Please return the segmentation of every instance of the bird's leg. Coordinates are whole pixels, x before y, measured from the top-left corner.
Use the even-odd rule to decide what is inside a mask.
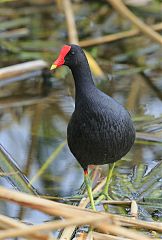
[[[107,196],[107,199],[110,198],[108,194],[109,187],[111,178],[112,178],[112,174],[115,166],[115,163],[111,164],[110,163],[108,170],[107,177],[105,185],[103,192],[104,195]]]
[[[92,191],[92,189],[88,173],[88,169],[85,169],[84,172],[84,179],[86,186],[88,194],[91,204],[92,209],[95,211],[96,211],[96,208],[94,202]]]
[[[115,163],[111,164],[110,163],[108,170],[108,172],[105,185],[104,189],[101,194],[97,199],[95,202],[95,204],[99,204],[102,200],[107,199],[111,199],[109,196],[108,192],[109,188],[110,182],[112,175],[115,165]]]

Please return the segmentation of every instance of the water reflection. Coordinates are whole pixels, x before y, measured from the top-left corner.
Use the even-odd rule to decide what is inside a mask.
[[[57,83],[53,85],[53,89],[49,88],[48,96],[44,100],[32,105],[27,106],[21,105],[21,98],[19,98],[20,107],[9,108],[1,109],[1,129],[0,140],[3,145],[17,161],[21,169],[24,169],[28,175],[29,179],[33,177],[38,170],[55,149],[66,139],[66,127],[71,114],[74,108],[74,102],[72,97],[65,96],[67,93],[65,85],[59,83],[59,89]],[[55,160],[51,164],[39,179],[34,184],[39,192],[57,196],[63,196],[68,195],[76,191],[79,187],[83,179],[82,171],[66,145]],[[137,165],[142,163],[148,166],[147,173],[156,166],[156,162],[160,156],[159,152],[160,148],[158,145],[150,147],[145,144],[144,146],[136,144],[137,145],[128,156],[135,161],[129,162],[129,167],[123,174],[129,175],[135,164]],[[159,117],[162,108],[158,108],[161,106],[161,102],[154,96],[150,95],[142,100],[144,110],[147,103],[147,110],[144,114],[149,114],[151,109],[154,109],[153,114]],[[126,98],[123,94],[128,94],[122,89],[126,89],[129,93],[129,87],[128,82],[125,82],[119,81],[114,96],[122,103],[126,102]],[[36,84],[31,81],[25,83],[27,90],[23,86],[24,96]],[[19,94],[22,94],[18,81],[14,86],[14,90]],[[11,83],[10,87],[12,96],[13,87]],[[124,164],[119,164],[120,168],[124,168]],[[140,107],[141,110],[142,105]]]
[[[88,48],[89,52],[93,54],[110,80],[96,81],[98,87],[127,107],[132,114],[138,131],[151,134],[137,139],[136,143],[129,154],[117,163],[110,188],[110,193],[114,199],[135,199],[142,201],[144,197],[149,204],[145,206],[141,204],[139,208],[140,218],[149,220],[161,218],[161,209],[153,199],[161,201],[162,177],[162,156],[161,152],[162,134],[162,121],[161,68],[160,64],[161,50],[157,44],[152,44],[144,38],[133,38],[119,42],[106,44],[92,48]],[[40,71],[25,74],[19,78],[13,78],[0,82],[0,142],[8,151],[16,161],[23,172],[32,180],[49,157],[66,139],[66,129],[69,119],[74,108],[74,88],[73,79],[66,68],[61,68],[51,77],[47,72],[43,75]],[[1,39],[1,67],[35,59],[46,59],[50,64],[58,53],[58,49],[67,41],[67,34],[63,15],[56,6],[46,3],[38,7],[34,5],[16,1],[1,8],[1,20],[13,24],[14,20],[19,20],[17,27],[22,26],[28,30],[28,35],[21,38]],[[41,175],[32,182],[39,193],[54,196],[65,196],[77,193],[83,181],[83,172],[66,145]],[[80,39],[87,37],[99,36],[128,29],[128,24],[125,20],[120,24],[119,17],[105,4],[100,8],[101,12],[100,18],[98,14],[98,5],[95,1],[90,4],[86,0],[83,4],[79,4],[76,8],[76,18]],[[24,221],[31,223],[40,223],[49,219],[50,217],[40,212],[27,210],[24,215]],[[1,213],[14,217],[23,217],[18,205],[0,202]],[[0,184],[12,189],[11,183],[6,178],[0,177]],[[124,213],[130,210],[116,207],[111,207],[110,211]],[[151,85],[142,75],[142,71],[152,79]],[[106,176],[106,166],[101,166],[102,174]],[[132,61],[133,58],[141,63],[142,67]]]
[[[21,169],[23,169],[28,175],[29,179],[32,178],[45,161],[58,146],[62,142],[66,139],[66,127],[70,116],[74,108],[73,98],[64,96],[64,91],[56,89],[56,85],[58,89],[58,84],[54,84],[53,91],[49,91],[49,97],[46,97],[45,101],[39,102],[33,105],[25,106],[23,104],[20,107],[8,108],[1,110],[1,129],[0,140],[2,144],[10,153],[17,162]],[[82,181],[82,172],[77,163],[73,158],[66,145],[52,164],[48,167],[43,176],[34,184],[40,193],[44,194],[48,194],[57,196],[69,194],[75,189],[78,189]],[[24,83],[28,86],[24,94],[30,90],[30,79],[28,83]],[[17,93],[22,94],[19,90],[19,86],[17,82],[18,90],[14,89]],[[31,82],[31,87],[33,87],[33,83]],[[10,86],[11,90],[13,89],[11,84]],[[21,105],[21,98],[19,104]]]
[[[3,91],[4,96],[1,96],[1,117],[0,126],[1,130],[0,137],[0,141],[4,147],[8,150],[29,179],[33,179],[39,170],[49,157],[66,139],[66,128],[70,117],[74,109],[74,102],[73,97],[68,95],[73,93],[73,80],[70,74],[60,81],[50,76],[45,85],[41,78],[31,79],[23,81],[24,84],[22,89],[22,81],[10,84]],[[162,169],[161,158],[161,147],[159,142],[144,142],[137,139],[136,143],[129,154],[122,160],[117,163],[114,173],[110,189],[110,193],[114,199],[136,199],[143,202],[143,198],[161,198],[161,173]],[[35,179],[32,183],[39,193],[54,196],[68,196],[77,193],[83,181],[83,172],[79,165],[70,152],[66,143],[60,152],[43,172],[40,176]],[[146,96],[146,90],[137,102],[142,102],[137,107],[136,102],[129,104],[127,98],[130,98],[130,79],[118,81],[117,77],[110,82],[99,82],[97,86],[102,88],[108,84],[109,88],[104,88],[109,93],[122,103],[130,107],[134,106],[132,113],[136,123],[137,131],[157,131],[159,135],[162,130],[159,124],[161,122],[160,118],[156,120],[155,117],[159,117],[161,113],[161,102],[151,90]],[[49,220],[49,216],[37,212],[36,214],[28,210],[25,214],[25,218],[27,222],[36,223],[43,221]],[[152,219],[154,208],[151,209],[147,206],[140,206],[140,216],[144,219]],[[6,209],[10,216],[22,216],[19,208],[13,204],[7,204],[4,209]],[[121,208],[115,207],[111,207],[110,212],[121,212]],[[1,184],[11,187],[9,183],[1,179]],[[106,166],[102,166],[102,175],[106,174]],[[45,95],[42,86],[42,82],[45,89],[46,93]],[[31,101],[35,99],[35,95],[37,98],[36,103]],[[6,97],[10,100],[6,102]]]

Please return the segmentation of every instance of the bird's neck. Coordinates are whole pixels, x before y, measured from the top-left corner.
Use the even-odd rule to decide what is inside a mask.
[[[91,71],[89,65],[87,61],[84,62],[80,64],[80,65],[76,67],[72,67],[71,69],[73,76],[75,84],[75,98],[76,100],[82,96],[84,96],[90,93],[95,88],[96,88],[93,81]]]

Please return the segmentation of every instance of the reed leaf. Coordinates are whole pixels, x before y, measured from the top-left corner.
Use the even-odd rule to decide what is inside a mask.
[[[33,184],[38,178],[39,177],[42,175],[49,166],[55,159],[64,147],[66,145],[66,141],[63,141],[52,153],[47,159],[40,169],[38,171],[30,181],[30,184]]]
[[[29,181],[26,176],[22,173],[14,159],[12,157],[0,143],[0,167],[1,171],[5,173],[7,178],[12,185],[18,190],[24,192],[36,195],[38,195],[38,194],[35,188],[31,185],[29,185]]]

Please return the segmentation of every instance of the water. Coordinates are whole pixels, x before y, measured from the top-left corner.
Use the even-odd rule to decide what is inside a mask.
[[[15,160],[20,168],[28,177],[39,193],[54,196],[68,196],[77,192],[83,181],[83,171],[70,152],[66,144],[42,174],[35,179],[40,168],[59,146],[66,141],[66,128],[69,120],[74,108],[74,87],[73,80],[69,71],[65,67],[57,70],[54,75],[47,80],[45,86],[42,80],[42,76],[36,75],[29,76],[23,80],[8,82],[8,85],[1,86],[0,101],[0,112],[1,116],[0,125],[0,143],[5,147]],[[141,43],[141,38],[127,40],[123,43],[111,43],[87,49],[93,54],[100,64],[106,75],[110,79],[96,80],[98,87],[127,107],[131,113],[138,132],[148,133],[147,140],[143,137],[137,138],[135,145],[127,156],[117,163],[110,188],[110,195],[116,199],[135,199],[142,202],[144,198],[151,199],[158,199],[162,198],[161,190],[162,188],[161,174],[162,170],[162,156],[161,152],[162,136],[162,104],[160,95],[162,87],[160,62],[161,56],[161,50],[158,45],[145,44],[144,39]],[[51,6],[36,8],[29,5],[26,10],[29,14],[31,9],[37,15],[31,17],[31,35],[18,39],[12,39],[7,42],[11,45],[9,50],[4,48],[6,41],[2,42],[3,47],[1,67],[9,64],[41,58],[47,60],[50,65],[58,54],[59,50],[66,40],[66,28],[63,21],[63,15],[58,12],[55,7],[51,14]],[[140,218],[150,220],[155,217],[156,209],[156,204],[152,204],[151,208],[141,205],[140,208]],[[49,220],[49,216],[42,214],[37,215],[28,211],[25,215],[25,219],[29,222],[40,222],[45,220]],[[139,62],[145,63],[144,66],[145,72],[151,79],[153,86],[140,73],[139,66],[134,66],[130,59],[131,55]],[[8,208],[3,206],[3,212],[7,212],[11,217],[19,216],[19,208],[13,205]],[[26,16],[25,10],[21,13],[22,8],[21,3],[16,14]],[[4,177],[0,179],[1,184],[11,187]],[[102,166],[102,174],[106,175],[106,166]],[[120,212],[117,208],[112,208],[111,211]],[[156,216],[156,220],[160,219],[159,212]],[[94,19],[93,27],[98,27]],[[97,34],[103,33],[102,27]],[[48,23],[44,20],[48,14]],[[158,138],[152,142],[151,137]],[[29,28],[27,20],[25,27]],[[55,28],[53,29],[52,21],[54,22]],[[17,9],[13,8],[14,15]],[[19,47],[18,51],[14,48]]]
[[[7,107],[2,103],[0,128],[1,129],[0,140],[1,144],[5,147],[16,161],[22,170],[26,169],[28,173],[28,178],[31,179],[34,186],[41,194],[46,194],[52,196],[67,196],[76,193],[83,181],[83,172],[79,165],[70,152],[66,143],[55,159],[51,163],[41,176],[32,180],[46,160],[61,143],[66,140],[66,128],[71,114],[74,108],[74,102],[73,97],[67,95],[69,88],[64,82],[61,83],[51,77],[49,81],[53,81],[53,88],[49,87],[48,97],[42,97],[41,101],[36,104],[31,104],[25,106],[24,96],[34,84],[36,79],[24,81],[24,86],[27,85],[29,87],[20,92],[19,83],[14,83],[7,86],[3,91],[4,95],[6,91],[9,91],[13,89],[20,96],[18,101],[19,105],[18,108],[15,100],[15,108],[12,100],[10,108],[10,101],[7,102]],[[122,160],[117,163],[117,165],[110,190],[114,198],[119,199],[127,198],[141,200],[145,197],[150,197],[155,196],[159,198],[162,197],[160,192],[161,186],[161,148],[160,143],[142,142],[137,138],[137,142],[127,156]],[[157,117],[157,113],[160,114],[159,104],[158,106],[159,99],[151,94],[146,96],[145,92],[145,98],[142,99],[142,104],[140,104],[136,111],[134,109],[133,115],[137,129],[141,124],[145,124],[145,118],[152,119],[147,122],[152,122]],[[112,95],[124,105],[127,101],[127,97],[130,91],[130,83],[121,81],[114,80],[113,84],[118,87]],[[139,109],[144,113],[139,115],[144,120],[138,122],[136,119]],[[153,116],[150,116],[150,109],[154,108]],[[37,85],[33,91],[37,95]],[[105,166],[103,166],[103,174],[106,174]],[[11,91],[11,95],[8,95],[8,99],[14,95]],[[158,125],[158,123],[154,124],[154,129]],[[26,162],[31,160],[29,165]],[[158,133],[162,130],[158,128]],[[148,100],[145,103],[144,99]],[[25,168],[28,165],[28,169]],[[149,128],[149,123],[147,127]]]

